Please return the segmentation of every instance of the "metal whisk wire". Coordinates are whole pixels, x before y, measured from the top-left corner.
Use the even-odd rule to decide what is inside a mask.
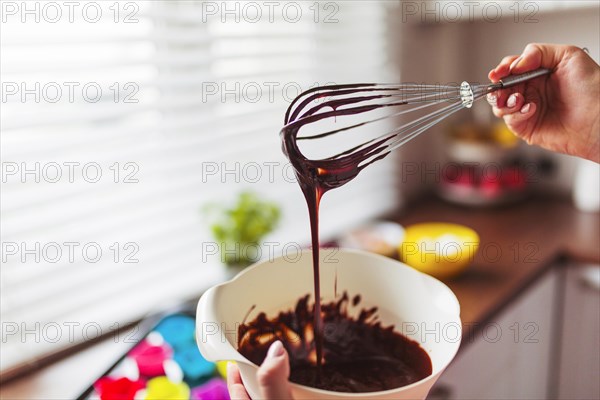
[[[464,82],[460,85],[379,84],[371,83],[321,86],[310,89],[299,95],[290,105],[285,116],[285,124],[287,129],[296,124],[299,127],[330,118],[367,113],[380,109],[398,108],[383,116],[372,118],[344,127],[308,136],[296,136],[296,140],[319,139],[399,116],[437,106],[445,102],[449,104],[398,127],[386,133],[352,148],[319,161],[342,161],[345,157],[360,151],[362,156],[361,169],[406,143],[459,110],[471,107],[473,103],[489,93],[499,89],[506,88],[549,73],[548,69],[541,69],[524,74],[512,76],[493,84],[471,84]],[[297,135],[299,131],[293,130]]]

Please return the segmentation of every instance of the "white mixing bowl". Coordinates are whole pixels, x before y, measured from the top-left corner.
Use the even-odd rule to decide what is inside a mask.
[[[321,290],[324,303],[333,300],[336,275],[338,296],[345,290],[351,297],[359,293],[362,298],[359,308],[378,307],[380,319],[384,326],[393,324],[399,332],[420,343],[431,359],[433,371],[431,376],[409,385],[395,389],[368,393],[343,393],[322,390],[292,383],[293,396],[297,399],[424,399],[435,382],[454,357],[459,347],[462,334],[459,302],[447,286],[437,280],[393,259],[356,250],[340,249],[321,249]],[[196,332],[198,345],[203,356],[210,361],[232,360],[238,363],[244,385],[252,398],[260,398],[256,377],[257,367],[237,351],[237,330],[252,306],[256,306],[249,319],[254,318],[258,312],[265,311],[269,317],[276,316],[279,311],[292,309],[300,297],[313,292],[312,252],[308,250],[301,253],[259,262],[241,272],[232,280],[212,288],[205,292],[198,303]]]

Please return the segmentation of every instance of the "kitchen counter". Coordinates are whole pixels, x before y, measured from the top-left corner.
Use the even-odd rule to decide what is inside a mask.
[[[473,227],[481,236],[481,245],[473,263],[464,274],[446,283],[456,294],[460,302],[465,335],[471,334],[478,328],[491,321],[514,300],[556,264],[556,260],[567,259],[585,263],[600,263],[600,215],[580,213],[565,199],[534,198],[519,204],[508,207],[488,209],[474,209],[452,205],[433,198],[426,198],[408,207],[394,219],[406,226],[414,223],[435,221],[458,223]],[[20,399],[73,397],[96,377],[124,351],[123,344],[107,340],[27,376],[2,385],[1,398]],[[64,376],[71,376],[70,380],[64,385]]]
[[[481,243],[472,265],[462,275],[445,283],[454,291],[461,305],[461,315],[465,337],[492,320],[506,306],[561,259],[584,263],[600,264],[600,214],[583,213],[576,210],[568,199],[536,197],[514,205],[498,208],[471,208],[449,204],[435,198],[427,198],[410,207],[394,219],[405,226],[421,222],[445,222],[462,224],[471,227],[480,235]]]

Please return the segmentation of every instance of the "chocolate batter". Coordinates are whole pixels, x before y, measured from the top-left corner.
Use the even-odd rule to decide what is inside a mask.
[[[431,375],[432,367],[430,358],[417,342],[413,341],[394,331],[392,326],[383,327],[378,320],[376,307],[361,310],[355,318],[350,317],[348,308],[358,306],[361,300],[360,296],[354,296],[351,300],[345,291],[340,300],[321,304],[323,327],[323,349],[321,370],[318,374],[316,347],[313,328],[314,318],[314,305],[309,305],[309,294],[299,299],[294,310],[280,312],[278,316],[272,319],[267,318],[266,313],[261,313],[253,320],[239,327],[238,350],[248,359],[258,365],[262,363],[271,344],[276,340],[281,340],[289,355],[291,368],[290,381],[304,385],[337,392],[371,392],[392,389],[410,384]]]

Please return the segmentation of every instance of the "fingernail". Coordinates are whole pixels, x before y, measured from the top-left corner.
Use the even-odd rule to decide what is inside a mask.
[[[520,112],[524,114],[529,112],[529,111],[531,107],[531,103],[529,103],[525,104],[521,109]]]
[[[511,94],[507,100],[507,104],[506,102],[507,107],[511,108],[515,106],[517,102],[517,96],[516,94]]]
[[[267,355],[267,358],[273,358],[281,356],[284,354],[284,348],[281,342],[282,341],[275,341],[269,348]]]
[[[232,362],[227,362],[226,366],[227,374],[228,375],[230,375],[232,371],[232,370],[234,367],[234,363]]]
[[[488,94],[487,97],[488,102],[493,105],[496,105],[497,101],[497,96],[494,94]]]
[[[513,61],[509,67],[509,71],[511,71],[515,68],[517,67],[517,66],[523,58],[523,56],[522,55]]]

